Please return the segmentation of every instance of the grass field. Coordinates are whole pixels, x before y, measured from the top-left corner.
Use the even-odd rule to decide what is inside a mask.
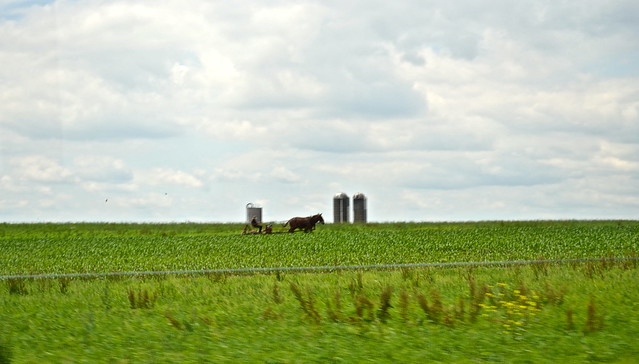
[[[271,363],[334,362],[637,362],[639,357],[639,279],[637,259],[595,262],[489,267],[431,268],[387,270],[356,270],[310,273],[163,275],[132,277],[4,279],[0,282],[0,363],[80,363],[267,362]],[[311,234],[240,235],[243,224],[0,224],[0,275],[275,267],[540,259],[636,257],[639,250],[639,221],[539,221],[535,222],[413,223],[320,226]]]

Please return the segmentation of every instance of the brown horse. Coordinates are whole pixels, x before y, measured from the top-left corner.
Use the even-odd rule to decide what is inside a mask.
[[[312,216],[306,217],[296,217],[292,218],[286,222],[283,226],[285,227],[290,224],[289,233],[293,232],[297,229],[303,230],[308,233],[312,231],[317,223],[324,224],[324,220],[320,213]]]

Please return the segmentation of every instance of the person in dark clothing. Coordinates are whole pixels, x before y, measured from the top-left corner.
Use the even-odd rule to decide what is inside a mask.
[[[258,228],[259,229],[259,233],[261,233],[262,229],[262,225],[259,225],[257,220],[256,216],[253,216],[252,221],[251,219],[251,224],[254,228]]]

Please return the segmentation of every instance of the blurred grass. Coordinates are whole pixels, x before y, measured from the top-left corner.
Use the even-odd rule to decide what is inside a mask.
[[[68,281],[63,292],[60,279],[24,280],[25,292],[9,294],[7,284],[0,284],[0,325],[5,347],[11,350],[14,363],[71,362],[111,363],[234,362],[439,362],[633,362],[639,355],[639,313],[637,309],[639,280],[636,266],[598,264],[594,270],[583,265],[551,265],[547,267],[410,269],[398,271],[363,271],[309,274],[214,275],[182,278],[167,276],[141,278],[77,279]],[[523,291],[540,305],[540,312],[530,319],[517,335],[503,329],[504,310],[499,315],[481,316],[473,323],[469,318],[472,297],[470,281],[477,287],[505,285]],[[433,305],[433,291],[441,298],[441,310],[452,314],[463,301],[466,313],[449,324],[431,321],[416,301],[420,293]],[[130,290],[148,292],[157,298],[149,308],[132,308],[127,297]],[[590,333],[584,330],[588,316],[588,303],[596,303],[596,314],[603,318],[603,327]],[[291,288],[292,283],[298,287],[304,300],[312,300],[320,319],[312,319],[305,312]],[[379,314],[382,303],[381,294],[391,287],[390,306],[383,321]],[[371,302],[371,311],[358,315],[360,296]],[[567,328],[566,311],[574,310],[574,328]],[[400,302],[400,291],[408,297],[406,304]]]

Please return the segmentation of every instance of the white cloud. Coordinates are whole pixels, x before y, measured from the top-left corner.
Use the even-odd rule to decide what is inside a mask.
[[[126,166],[123,160],[114,158],[110,156],[101,156],[83,155],[75,158],[74,163],[74,167],[78,176],[84,180],[99,182],[123,183],[131,180],[133,176],[131,171]]]
[[[29,183],[35,182],[46,183],[55,183],[70,182],[73,173],[68,169],[60,165],[55,161],[45,156],[35,155],[24,157],[14,158],[10,160],[10,164],[15,172],[14,175],[18,181]]]
[[[276,166],[271,172],[271,176],[280,181],[286,183],[296,183],[302,181],[302,178],[297,174],[285,167],[281,166]]]
[[[150,170],[142,171],[137,172],[135,178],[137,183],[147,185],[154,186],[173,185],[177,185],[186,187],[199,188],[204,186],[203,182],[198,178],[191,174],[183,171],[167,168],[155,168]]]

